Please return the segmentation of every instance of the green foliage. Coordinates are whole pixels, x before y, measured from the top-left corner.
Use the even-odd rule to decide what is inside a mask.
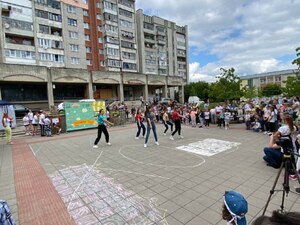
[[[187,100],[189,96],[196,96],[200,98],[202,100],[206,100],[208,98],[209,88],[209,84],[206,82],[202,81],[198,81],[198,82],[188,84],[185,88],[185,99]]]
[[[254,85],[253,87],[243,87],[242,90],[242,96],[247,99],[252,99],[258,96],[258,94],[259,94],[257,89]]]
[[[300,96],[300,48],[299,46],[296,50],[296,56],[297,58],[292,61],[292,64],[294,64],[298,65],[298,68],[296,72],[296,76],[294,77],[288,77],[286,81],[285,80],[286,86],[283,90],[283,92],[286,97],[299,96]]]
[[[282,94],[282,90],[281,86],[277,84],[271,84],[273,83],[265,85],[261,89],[261,95],[267,97],[269,97]]]
[[[210,87],[209,98],[218,101],[237,100],[238,98],[239,100],[242,95],[242,90],[240,89],[241,81],[239,77],[238,76],[234,74],[235,70],[236,69],[232,68],[228,69],[220,68],[221,71],[219,80],[214,83],[212,83]]]

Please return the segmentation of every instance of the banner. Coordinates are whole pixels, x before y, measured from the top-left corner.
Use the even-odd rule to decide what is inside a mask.
[[[97,126],[97,118],[94,116],[98,114],[99,110],[103,108],[105,111],[105,102],[103,101],[96,101],[94,102],[64,102],[66,121],[66,130],[68,131],[79,130],[98,127]]]

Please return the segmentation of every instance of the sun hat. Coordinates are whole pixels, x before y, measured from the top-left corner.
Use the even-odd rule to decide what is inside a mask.
[[[234,222],[238,225],[247,225],[246,217],[245,216],[248,211],[248,204],[245,198],[240,193],[233,191],[229,191],[225,193],[224,198],[224,203],[225,205],[232,217],[232,220],[228,222],[236,221]]]

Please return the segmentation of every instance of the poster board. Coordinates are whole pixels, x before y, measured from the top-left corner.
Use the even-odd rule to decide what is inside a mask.
[[[104,109],[105,111],[105,102],[103,101],[97,101],[93,102],[64,102],[65,107],[66,125],[66,130],[69,131],[79,130],[97,127],[97,123],[95,115],[97,115],[100,109]]]

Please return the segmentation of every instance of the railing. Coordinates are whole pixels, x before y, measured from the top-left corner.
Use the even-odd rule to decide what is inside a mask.
[[[33,31],[33,23],[28,22],[24,21],[17,20],[5,17],[2,17],[3,21],[3,26],[7,29],[14,28],[22,30],[31,31]]]

